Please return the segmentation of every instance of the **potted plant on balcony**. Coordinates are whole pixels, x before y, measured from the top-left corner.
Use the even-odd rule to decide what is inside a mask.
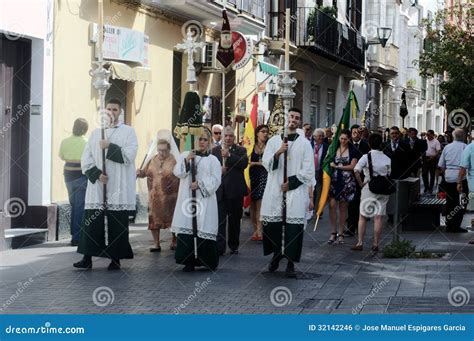
[[[307,38],[309,42],[313,42],[315,41],[317,18],[317,9],[313,8],[308,15],[306,33],[307,31]]]
[[[409,79],[408,81],[407,79],[406,86],[407,88],[411,88],[411,89],[415,88],[416,84],[416,80],[414,79]]]
[[[337,18],[337,8],[333,6],[323,6],[319,8],[320,11],[324,13],[333,18]]]

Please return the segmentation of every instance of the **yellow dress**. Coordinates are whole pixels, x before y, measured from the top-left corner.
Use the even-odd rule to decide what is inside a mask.
[[[149,195],[149,224],[148,229],[150,230],[165,229],[171,226],[174,211],[176,203],[179,186],[179,180],[173,173],[173,171],[176,161],[172,155],[168,156],[165,160],[161,161],[157,154],[148,164],[144,171],[147,178],[147,183]]]

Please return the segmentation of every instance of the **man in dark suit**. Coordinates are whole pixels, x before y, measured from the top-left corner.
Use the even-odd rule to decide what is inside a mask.
[[[361,189],[358,183],[356,181],[356,192],[353,200],[349,203],[348,208],[348,216],[346,221],[347,227],[346,236],[354,236],[358,225],[359,215],[359,210],[361,193]],[[362,128],[356,124],[351,127],[351,143],[354,148],[355,156],[359,161],[362,156],[366,154],[370,151],[370,147],[366,141],[362,139]],[[362,179],[363,181],[363,174],[361,174]]]
[[[408,169],[409,176],[414,177],[419,177],[418,172],[422,165],[421,159],[427,149],[427,145],[426,141],[418,138],[417,136],[418,132],[416,128],[408,128],[408,137],[405,142],[409,145],[408,158],[407,163],[409,168]]]
[[[391,160],[391,173],[390,177],[393,179],[406,179],[409,175],[409,165],[407,162],[410,149],[410,146],[400,138],[400,131],[397,126],[393,126],[390,130],[390,139],[386,143],[384,147],[383,151]]]
[[[311,144],[311,145],[314,150],[314,145],[313,130],[312,126],[308,123],[304,123],[306,124],[303,124],[303,129],[305,137]]]
[[[314,189],[314,201],[315,209],[317,209],[321,194],[322,186],[323,169],[322,165],[327,153],[329,145],[324,141],[325,137],[325,133],[324,129],[319,128],[314,130],[313,136],[314,144],[313,150],[314,154],[315,172],[316,185]]]
[[[212,154],[218,158],[222,166],[222,182],[216,193],[218,203],[219,217],[219,229],[217,239],[218,248],[220,255],[224,255],[226,248],[226,226],[228,221],[228,245],[232,254],[238,254],[241,221],[243,208],[243,197],[248,194],[247,188],[244,177],[244,171],[248,164],[248,159],[246,149],[235,144],[235,138],[234,131],[229,125],[223,129],[223,144],[212,149]]]
[[[397,180],[401,180],[409,177],[409,166],[408,161],[410,149],[410,145],[401,139],[401,134],[399,129],[397,126],[393,126],[390,130],[389,134],[390,138],[384,145],[383,151],[391,160],[391,171],[390,178]],[[391,225],[393,222],[393,215],[388,213],[388,221]]]

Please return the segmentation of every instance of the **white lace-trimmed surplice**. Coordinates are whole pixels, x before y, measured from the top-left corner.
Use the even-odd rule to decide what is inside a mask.
[[[197,221],[198,237],[215,241],[218,231],[218,210],[216,192],[221,183],[221,167],[220,163],[216,157],[211,154],[205,157],[195,156],[196,172],[196,180],[200,188],[196,191]],[[186,165],[185,160],[190,152],[183,152],[178,159],[173,172],[180,180],[179,191],[172,222],[171,231],[177,234],[193,234],[192,225],[192,213],[191,172],[186,170]]]
[[[120,147],[124,163],[119,163],[106,159],[106,172],[108,177],[107,190],[107,209],[112,211],[135,210],[136,204],[136,177],[135,162],[138,146],[137,138],[133,127],[121,124],[115,128],[108,128],[105,132],[106,140]],[[95,167],[102,171],[102,149],[98,146],[101,139],[101,129],[95,129],[91,134],[82,155],[81,162],[81,167],[84,174],[93,167]],[[103,204],[103,185],[98,179],[94,184],[88,181],[85,200],[85,209],[101,209]]]
[[[287,217],[286,222],[292,224],[304,224],[306,212],[309,202],[308,186],[315,186],[315,180],[314,155],[310,142],[302,136],[300,134],[295,141],[288,141],[288,148],[287,173],[288,178],[295,175],[298,180],[303,183],[298,188],[288,191],[286,196],[287,200]],[[280,155],[277,169],[273,170],[274,156],[277,151],[281,146],[282,142],[282,136],[276,135],[269,140],[266,146],[262,159],[262,163],[268,172],[268,177],[262,201],[260,217],[261,221],[266,222],[282,222],[282,206],[283,194],[281,187],[283,180],[284,154]]]

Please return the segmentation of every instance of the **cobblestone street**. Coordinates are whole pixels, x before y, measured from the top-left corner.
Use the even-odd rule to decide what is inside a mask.
[[[298,276],[296,280],[283,277],[286,261],[281,262],[279,272],[272,274],[266,272],[270,257],[263,257],[261,243],[251,241],[250,219],[244,218],[240,254],[221,257],[218,271],[199,270],[193,273],[183,273],[180,266],[175,264],[173,252],[169,250],[170,232],[164,232],[162,253],[150,253],[151,237],[145,226],[132,226],[130,237],[135,256],[133,260],[123,261],[122,271],[112,272],[105,270],[109,261],[94,259],[93,271],[74,270],[71,264],[81,258],[66,242],[55,242],[1,252],[1,281],[0,308],[7,314],[40,314],[55,313],[78,314],[101,313],[162,314],[190,313],[217,314],[259,314],[396,313],[474,313],[474,302],[458,306],[449,303],[448,294],[454,287],[463,287],[464,293],[474,292],[474,284],[472,280],[474,247],[466,243],[473,234],[445,234],[441,232],[405,233],[401,237],[412,240],[418,249],[449,253],[442,259],[382,259],[382,251],[375,257],[370,251],[356,252],[349,250],[355,238],[346,238],[346,245],[327,245],[326,241],[329,234],[328,217],[324,216],[316,233],[310,226],[306,229],[302,260],[297,266]],[[384,232],[382,245],[389,243],[392,236]],[[371,242],[371,233],[366,240],[367,250]],[[471,221],[467,214],[464,222]]]

